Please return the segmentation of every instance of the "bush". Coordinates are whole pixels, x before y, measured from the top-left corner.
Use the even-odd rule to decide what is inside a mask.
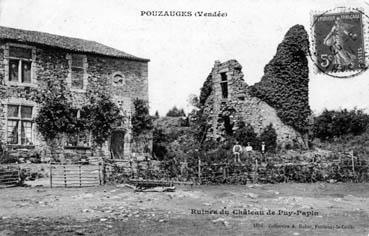
[[[184,117],[186,116],[184,111],[183,109],[179,109],[175,106],[171,109],[170,109],[166,115],[168,117]]]
[[[361,134],[365,132],[368,126],[369,122],[369,115],[365,114],[362,110],[352,109],[354,110],[349,111],[345,109],[339,111],[327,110],[327,109],[322,112],[322,114],[315,118],[314,123],[314,136],[324,141],[343,136],[348,134],[357,135]]]
[[[260,135],[259,139],[260,141],[265,143],[265,151],[268,152],[275,152],[277,144],[277,137],[276,130],[274,129],[272,124],[271,124],[267,126]]]
[[[85,129],[90,130],[93,138],[93,140],[96,144],[101,145],[108,139],[110,135],[113,130],[113,127],[116,122],[120,121],[124,118],[120,115],[120,111],[116,104],[112,101],[108,95],[104,94],[100,94],[96,97],[90,97],[89,104],[82,107],[81,113],[81,117],[80,121],[83,121],[84,125],[79,125]]]
[[[246,124],[242,121],[240,121],[238,125],[238,129],[235,132],[234,136],[237,141],[243,146],[247,146],[248,142],[254,149],[257,148],[259,141],[258,143],[257,135],[254,130],[254,129],[250,124]]]
[[[154,128],[153,133],[153,152],[155,159],[162,161],[168,153],[168,149],[167,148],[169,144],[168,139],[168,138],[164,133],[162,129],[160,129]]]
[[[141,99],[135,99],[134,102],[134,113],[131,120],[132,124],[133,136],[136,137],[145,132],[150,131],[153,129],[153,120],[151,116],[149,114],[149,108],[146,101]]]

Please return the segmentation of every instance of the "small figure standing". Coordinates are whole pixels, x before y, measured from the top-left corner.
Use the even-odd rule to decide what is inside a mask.
[[[247,147],[246,145],[245,149],[247,153],[247,158],[250,159],[250,153],[253,149],[249,142],[247,142]]]
[[[242,147],[239,143],[238,140],[235,145],[233,147],[232,152],[233,150],[234,160],[236,162],[241,162],[240,159],[240,155],[242,151]]]
[[[253,149],[249,142],[248,141],[246,148],[244,149],[248,152],[251,152]]]

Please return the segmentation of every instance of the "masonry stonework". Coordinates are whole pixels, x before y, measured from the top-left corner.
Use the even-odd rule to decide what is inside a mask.
[[[136,98],[148,101],[148,60],[139,60],[122,58],[91,53],[79,52],[52,47],[31,43],[24,43],[2,40],[0,43],[0,136],[2,143],[6,146],[8,150],[13,151],[19,156],[23,155],[30,155],[31,152],[49,158],[52,154],[50,148],[43,139],[34,122],[32,128],[32,143],[25,145],[16,145],[7,143],[8,122],[7,113],[8,104],[33,106],[33,112],[32,117],[35,118],[37,114],[38,104],[32,100],[33,95],[38,92],[40,87],[45,85],[49,79],[61,79],[70,80],[70,55],[76,53],[85,56],[86,78],[87,85],[85,89],[75,90],[71,89],[72,95],[73,105],[78,108],[82,106],[87,100],[86,91],[91,87],[104,90],[110,95],[113,101],[117,104],[125,118],[125,121],[121,127],[116,128],[124,133],[124,158],[129,158],[131,155],[132,145],[138,146],[132,138],[130,118],[134,108],[132,103]],[[9,80],[9,45],[32,48],[32,82],[28,84],[12,83]],[[90,147],[65,147],[63,144],[65,137],[60,137],[59,147],[56,154],[61,159],[84,156],[101,155],[101,153],[97,153]],[[103,146],[102,150],[105,157],[110,157],[110,144],[108,140]],[[136,150],[136,152],[143,152],[143,150]]]
[[[242,66],[235,60],[230,60],[223,63],[216,61],[214,66],[210,74],[212,81],[212,91],[205,104],[205,112],[210,115],[211,128],[208,131],[209,137],[220,140],[226,136],[227,126],[231,126],[233,130],[237,129],[237,125],[238,121],[242,121],[253,126],[256,133],[259,134],[263,131],[263,129],[271,123],[275,129],[277,134],[277,143],[282,146],[289,144],[303,144],[303,140],[301,134],[288,125],[285,125],[277,115],[276,110],[265,102],[256,97],[252,97],[248,92],[248,86],[244,79],[244,75],[242,72]]]

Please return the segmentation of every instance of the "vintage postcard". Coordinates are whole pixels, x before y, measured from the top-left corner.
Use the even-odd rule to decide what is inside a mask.
[[[345,235],[369,236],[369,0],[299,0],[197,0],[0,0],[0,236],[27,235],[199,235]]]

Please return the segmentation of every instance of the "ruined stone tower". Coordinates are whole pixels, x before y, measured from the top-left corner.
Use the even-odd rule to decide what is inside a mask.
[[[208,131],[208,136],[216,140],[221,140],[230,132],[236,129],[238,121],[242,121],[253,126],[256,133],[260,134],[266,126],[272,123],[277,135],[277,143],[282,146],[286,144],[304,144],[301,134],[290,126],[284,124],[278,116],[276,110],[260,99],[252,96],[248,93],[248,86],[243,79],[242,66],[235,60],[230,60],[223,63],[216,61],[214,66],[209,76],[211,87],[211,92],[205,102],[205,112],[210,116],[211,127]]]

